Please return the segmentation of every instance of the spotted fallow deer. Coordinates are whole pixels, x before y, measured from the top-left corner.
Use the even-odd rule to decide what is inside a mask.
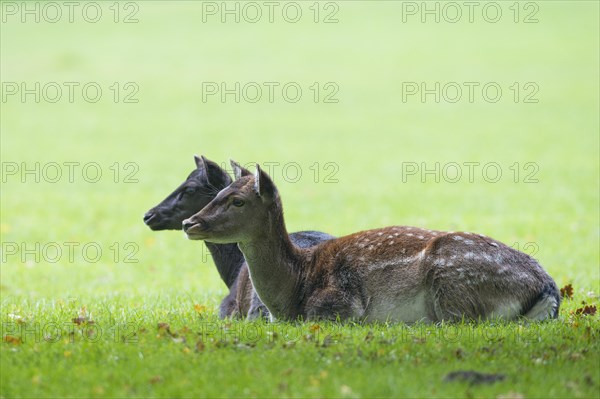
[[[181,230],[182,221],[198,212],[214,198],[220,190],[229,185],[232,181],[228,173],[216,163],[203,157],[194,156],[196,167],[189,175],[185,181],[160,203],[144,214],[144,223],[154,231],[165,230]],[[228,317],[254,319],[261,316],[268,317],[268,311],[257,296],[250,280],[247,265],[242,254],[236,244],[217,244],[206,242],[207,247],[212,257],[219,274],[229,289],[229,294],[222,300],[219,310],[219,317],[224,318]],[[291,240],[300,247],[308,247],[333,237],[325,233],[314,231],[304,231],[291,234]]]
[[[257,293],[269,310],[272,319],[352,319],[370,322],[380,321],[425,322],[523,318],[539,320],[557,317],[560,300],[555,282],[533,258],[489,237],[465,232],[443,232],[413,227],[399,226],[364,231],[324,242],[314,247],[305,249],[294,246],[286,231],[279,193],[271,179],[258,165],[254,176],[233,164],[240,178],[223,190],[201,211],[183,222],[183,228],[190,239],[199,239],[217,243],[237,242],[248,263],[250,276]]]

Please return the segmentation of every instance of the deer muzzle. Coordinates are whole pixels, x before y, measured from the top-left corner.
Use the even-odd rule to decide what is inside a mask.
[[[204,220],[200,219],[191,218],[183,221],[182,224],[183,231],[187,234],[189,239],[200,239],[203,234],[207,229],[207,224]]]

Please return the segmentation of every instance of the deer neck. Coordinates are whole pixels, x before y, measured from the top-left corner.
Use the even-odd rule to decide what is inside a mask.
[[[207,242],[205,243],[211,255],[222,280],[223,280],[229,289],[232,286],[239,274],[242,265],[244,261],[244,257],[243,255],[235,243],[231,244],[218,244]]]
[[[275,319],[296,319],[299,311],[299,300],[297,295],[301,288],[302,277],[298,265],[302,263],[302,254],[291,242],[284,223],[282,211],[278,207],[269,214],[268,228],[260,230],[252,239],[238,244],[247,261],[251,280],[259,297],[269,310]]]

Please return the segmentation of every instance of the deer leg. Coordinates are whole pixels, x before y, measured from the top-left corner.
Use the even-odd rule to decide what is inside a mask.
[[[233,318],[237,318],[240,316],[237,312],[237,303],[234,291],[230,291],[230,292],[222,301],[219,308],[219,318],[224,319],[229,317]]]
[[[356,306],[353,306],[353,302],[351,297],[348,294],[341,291],[329,288],[322,291],[311,298],[308,302],[306,308],[306,314],[308,319],[317,319],[330,320],[334,321],[338,319],[342,320],[352,318],[358,316]]]
[[[254,291],[252,296],[251,301],[250,307],[248,311],[247,318],[249,320],[256,320],[262,318],[269,319],[269,311],[259,298],[255,291]]]
[[[449,284],[447,280],[442,277],[434,278],[431,288],[431,297],[433,301],[433,311],[437,321],[446,321],[457,322],[463,319],[468,320],[476,320],[483,315],[482,304],[474,302],[475,295],[466,293],[469,289],[460,284]]]

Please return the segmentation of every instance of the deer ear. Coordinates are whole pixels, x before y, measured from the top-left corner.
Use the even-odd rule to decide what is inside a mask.
[[[277,190],[273,182],[268,174],[261,169],[259,164],[256,164],[255,184],[254,188],[257,194],[262,197],[271,200],[275,198]]]
[[[231,183],[231,178],[223,168],[215,162],[207,159],[204,155],[198,157],[196,154],[194,157],[197,165],[197,169],[202,170],[208,182],[217,188],[221,189],[225,187]]]
[[[198,155],[194,155],[194,160],[196,165],[198,169],[206,169],[206,166],[204,161],[206,160],[204,156],[200,157]]]
[[[237,180],[244,176],[252,175],[252,173],[248,170],[241,166],[240,164],[233,160],[230,160],[230,163],[233,169],[235,180]]]

